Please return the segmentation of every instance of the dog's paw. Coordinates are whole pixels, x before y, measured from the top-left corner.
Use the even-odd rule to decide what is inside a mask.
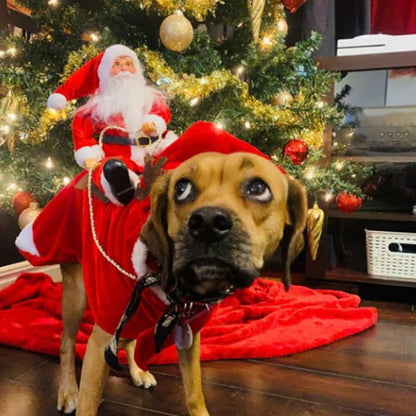
[[[144,371],[138,367],[134,369],[130,369],[131,378],[132,378],[134,384],[139,387],[143,387],[147,389],[154,387],[157,384],[156,380],[152,374],[148,371]]]
[[[77,406],[78,396],[78,388],[76,384],[68,386],[68,385],[64,386],[61,384],[58,391],[58,398],[57,407],[58,411],[62,411],[66,414],[70,414],[74,412]]]

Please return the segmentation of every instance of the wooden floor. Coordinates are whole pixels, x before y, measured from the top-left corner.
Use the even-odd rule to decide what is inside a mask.
[[[205,397],[211,416],[278,416],[416,416],[416,316],[411,305],[405,305],[365,301],[362,306],[375,305],[379,311],[379,320],[376,326],[362,333],[314,350],[292,356],[265,360],[227,361],[202,363]],[[58,366],[57,358],[28,352],[0,345],[0,416],[51,416],[60,414],[56,411],[56,385]],[[177,365],[151,367],[159,383],[153,391],[135,388],[127,378],[110,376],[99,412],[99,416],[134,416],[186,415],[183,399],[183,391]]]

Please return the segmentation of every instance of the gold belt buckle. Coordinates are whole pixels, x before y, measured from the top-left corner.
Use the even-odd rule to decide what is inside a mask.
[[[151,137],[147,136],[137,136],[136,139],[136,143],[138,147],[146,148],[152,144]],[[147,139],[147,143],[145,144],[140,144],[140,139],[145,139],[145,138]]]

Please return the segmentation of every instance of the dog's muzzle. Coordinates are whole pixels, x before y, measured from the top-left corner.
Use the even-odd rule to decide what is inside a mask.
[[[238,218],[229,211],[222,208],[207,206],[194,211],[189,218],[188,222],[179,235],[175,247],[175,257],[173,265],[173,270],[178,282],[178,289],[182,295],[193,301],[205,301],[216,298],[220,299],[231,293],[237,288],[243,288],[249,286],[255,277],[259,276],[259,271],[253,264],[251,258],[251,245],[248,233],[243,230]]]

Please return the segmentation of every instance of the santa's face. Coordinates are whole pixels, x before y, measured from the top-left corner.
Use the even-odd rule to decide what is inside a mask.
[[[152,88],[147,85],[139,67],[135,66],[134,60],[128,56],[118,56],[113,62],[107,73],[106,77],[100,80],[100,89],[86,104],[92,108],[92,115],[95,120],[111,124],[115,123],[114,118],[121,115],[123,125],[119,126],[127,129],[132,134],[136,134],[140,131],[146,115],[150,110],[154,99],[154,93]]]
[[[117,75],[121,72],[131,73],[133,74],[137,72],[132,59],[130,57],[126,56],[120,56],[116,58],[115,59],[112,65],[110,74],[111,76],[115,76]]]

